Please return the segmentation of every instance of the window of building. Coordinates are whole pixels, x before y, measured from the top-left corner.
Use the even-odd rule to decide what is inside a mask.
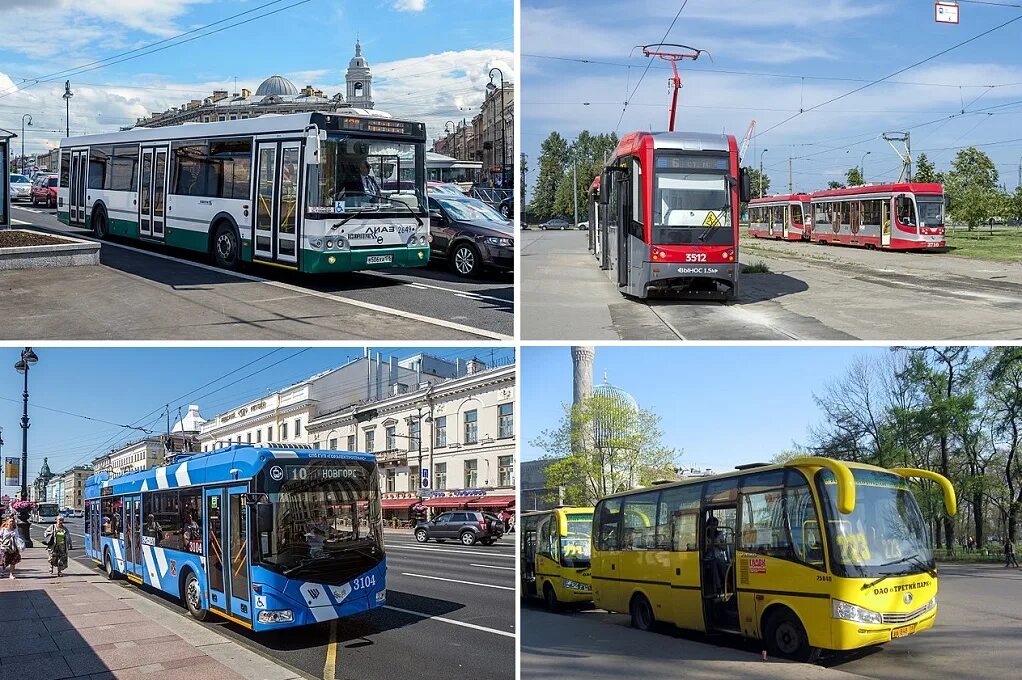
[[[357,449],[356,439],[356,435],[348,435],[347,440],[347,451],[356,451]]]
[[[393,450],[397,448],[396,443],[396,426],[388,426],[385,430],[386,442],[385,446],[386,450]]]
[[[387,469],[385,477],[385,492],[394,492],[396,489],[396,475],[395,470],[391,469]]]
[[[365,450],[370,453],[374,452],[375,448],[375,430],[369,430],[365,432],[365,439],[366,445]]]
[[[513,455],[505,455],[503,456],[498,456],[498,485],[501,487],[514,487],[514,481]]]
[[[434,419],[434,447],[438,448],[447,446],[447,419],[445,415]]]
[[[465,412],[464,417],[464,431],[463,444],[473,444],[478,442],[478,421],[477,423],[478,414],[477,410],[473,409]]]
[[[252,434],[253,433],[250,432],[246,433],[246,443],[252,443]]]
[[[296,418],[294,421],[294,435],[296,439],[300,439],[302,435],[302,423],[301,418]]]
[[[330,438],[329,441],[328,446],[330,450],[337,450],[338,441],[337,438]]]
[[[257,443],[261,443],[262,430],[258,428],[255,432],[256,437],[255,440]]]
[[[415,451],[419,449],[420,425],[420,421],[416,419],[409,422],[409,428],[408,451]]]
[[[513,427],[513,403],[507,403],[498,405],[498,438],[510,438],[514,436]]]
[[[273,427],[269,425],[266,429],[267,435],[266,434],[268,443],[273,441]]]
[[[464,461],[464,488],[469,489],[476,488],[478,485],[478,459],[469,459]]]
[[[288,427],[287,423],[282,423],[280,428],[280,432],[281,440],[283,441],[288,439]]]
[[[443,490],[447,489],[447,463],[434,463],[434,485],[437,490]]]

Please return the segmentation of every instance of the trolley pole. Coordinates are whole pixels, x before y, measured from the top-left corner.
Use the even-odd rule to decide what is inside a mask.
[[[760,152],[759,175],[759,197],[764,197],[763,180],[763,156],[769,149],[764,149]]]

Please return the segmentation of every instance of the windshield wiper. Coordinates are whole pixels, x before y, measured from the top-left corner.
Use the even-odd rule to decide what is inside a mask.
[[[410,213],[416,219],[417,225],[421,227],[424,224],[421,218],[411,207],[404,203],[400,201],[396,201],[389,199],[391,205],[394,206],[399,205]]]
[[[710,234],[715,229],[720,227],[723,223],[723,219],[729,207],[728,205],[724,205],[720,210],[718,216],[718,224],[708,226],[697,238],[698,242],[703,242]]]
[[[890,562],[877,565],[879,567],[889,566],[905,562],[909,562],[916,568],[921,569],[935,578],[936,572],[928,567],[921,559],[917,553],[910,556],[901,558]],[[860,590],[865,590],[875,585],[892,576],[902,576],[911,573],[911,569],[886,573],[875,580],[862,586]]]
[[[353,212],[340,220],[340,221],[331,226],[329,231],[332,232],[342,226],[355,217],[367,212],[380,211],[380,205],[375,205],[372,207],[365,207]]]

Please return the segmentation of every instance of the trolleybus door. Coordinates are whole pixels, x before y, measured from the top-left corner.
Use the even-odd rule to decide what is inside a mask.
[[[101,546],[100,539],[101,517],[100,507],[102,502],[98,499],[89,502],[88,507],[88,511],[90,518],[89,534],[91,539],[91,557],[97,559],[101,559]]]
[[[629,282],[629,276],[630,260],[629,256],[630,246],[630,231],[629,227],[631,212],[628,203],[631,193],[631,187],[632,177],[626,173],[619,173],[613,185],[614,190],[617,194],[617,206],[613,218],[616,222],[617,242],[617,262],[618,286],[627,286]]]
[[[251,617],[248,601],[248,594],[247,509],[244,503],[244,487],[206,489],[205,496],[206,548],[207,561],[206,566],[210,609],[235,617],[246,619]],[[241,502],[241,507],[236,517],[232,517],[232,509],[235,502]],[[243,592],[234,592],[233,587],[244,588]],[[243,540],[240,551],[237,543]],[[240,520],[240,524],[234,524],[235,519]]]
[[[892,209],[891,205],[894,199],[889,199],[882,202],[881,237],[881,247],[889,247],[891,244],[891,223]]]
[[[71,152],[71,170],[69,186],[69,225],[84,226],[86,210],[86,192],[88,165],[88,150],[76,150]]]
[[[256,259],[264,260],[293,266],[297,265],[302,201],[300,197],[302,164],[301,159],[301,141],[283,141],[279,142],[260,142],[257,147],[257,177],[254,219],[254,251]]]
[[[124,569],[126,574],[138,576],[142,574],[143,557],[141,549],[140,534],[142,526],[141,517],[141,496],[124,496],[123,501],[124,523],[124,545],[125,565]]]
[[[167,167],[169,151],[167,146],[142,148],[139,211],[139,233],[141,237],[163,240],[165,235],[167,183],[168,179]]]
[[[789,227],[791,222],[794,217],[794,210],[790,205],[784,208],[785,212],[782,233],[783,238],[787,241],[789,234]]]
[[[228,488],[228,517],[227,540],[224,544],[226,554],[231,557],[227,565],[229,572],[228,594],[231,614],[247,620],[251,620],[250,598],[249,549],[249,506],[246,502],[246,488],[242,486]]]
[[[705,507],[701,516],[702,566],[702,591],[707,629],[739,630],[738,601],[736,590],[736,532],[737,510],[735,505]],[[712,530],[711,517],[716,519],[716,539]]]

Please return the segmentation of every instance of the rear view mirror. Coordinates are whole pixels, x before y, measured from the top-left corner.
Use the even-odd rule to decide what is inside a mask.
[[[750,201],[752,197],[751,180],[748,169],[744,167],[740,169],[739,186],[739,202],[746,203]]]
[[[320,135],[315,127],[311,127],[306,131],[305,158],[306,165],[320,165]]]
[[[945,212],[951,212],[953,203],[951,195],[947,194],[944,194],[944,202]]]
[[[600,190],[597,201],[598,205],[606,207],[609,203],[610,173],[610,168],[605,168],[600,177]]]
[[[446,222],[444,215],[440,210],[430,210],[429,213],[430,220],[442,224]]]

